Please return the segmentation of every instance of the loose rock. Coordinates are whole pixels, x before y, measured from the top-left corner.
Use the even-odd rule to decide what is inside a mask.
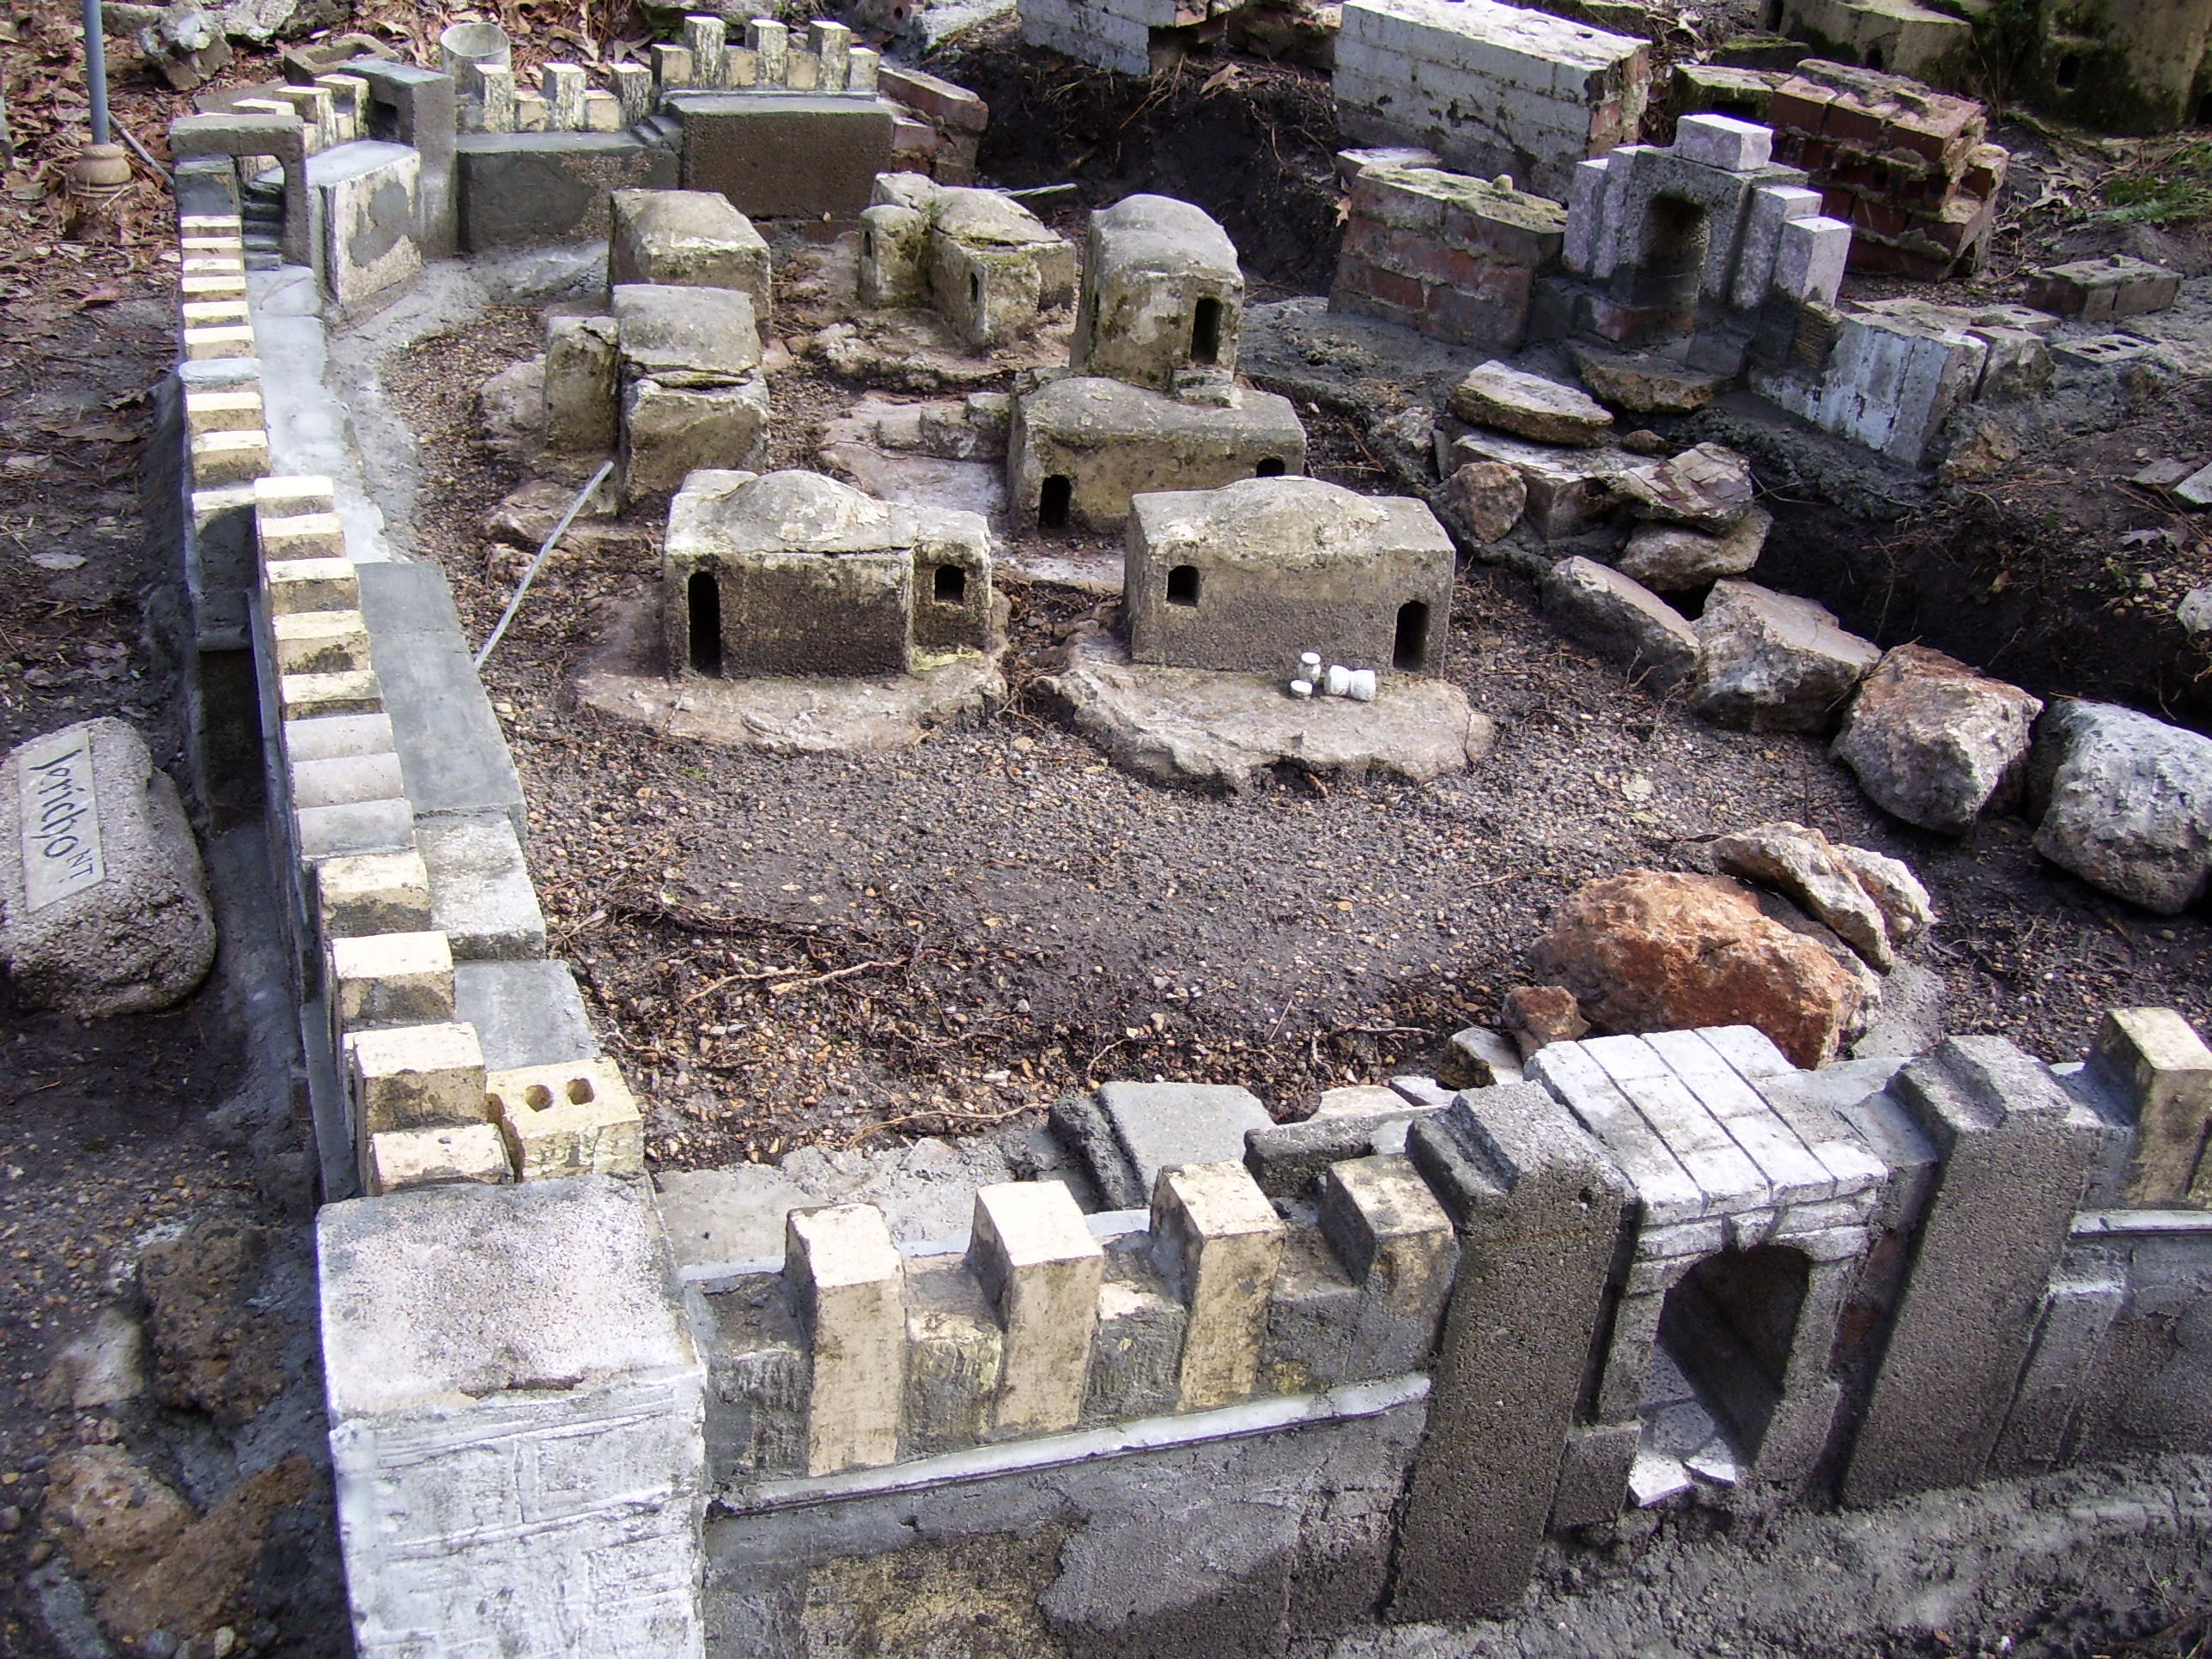
[[[231,1618],[242,1623],[251,1613],[249,1594],[259,1557],[272,1540],[280,1512],[293,1506],[330,1500],[313,1467],[304,1455],[296,1453],[245,1480],[200,1520],[180,1533],[158,1561],[102,1597],[99,1609],[103,1624],[123,1636],[142,1638],[157,1628],[210,1631]]]
[[[1586,644],[1632,674],[1645,677],[1662,690],[1670,689],[1688,678],[1698,665],[1699,635],[1679,612],[1632,577],[1577,555],[1555,564],[1541,583],[1544,607],[1562,631]]]
[[[1474,542],[1486,545],[1501,539],[1518,523],[1527,503],[1527,483],[1516,469],[1500,462],[1472,462],[1459,467],[1448,483],[1445,492],[1447,514],[1455,514]]]
[[[2043,714],[2031,763],[2035,796],[2045,805],[2033,842],[2039,853],[2101,889],[2159,914],[2177,915],[2203,894],[2212,866],[2212,740],[2115,704],[2063,699]]]
[[[1573,994],[1562,986],[1511,987],[1504,1000],[1501,1018],[1509,1035],[1514,1038],[1524,1061],[1550,1042],[1575,1041],[1591,1029]]]
[[[1620,487],[1635,516],[1680,523],[1715,534],[1727,531],[1742,518],[1754,499],[1755,485],[1747,462],[1741,455],[1717,444],[1701,443],[1649,471],[1624,476]]]
[[[104,1588],[120,1584],[163,1558],[196,1517],[188,1503],[117,1445],[95,1445],[58,1453],[51,1462],[44,1517],[79,1574]]]
[[[1716,862],[1722,871],[1773,888],[1801,904],[1875,967],[1886,970],[1894,963],[1894,952],[1885,917],[1873,896],[1823,832],[1783,820],[1720,837],[1712,846]]]
[[[1820,945],[1765,917],[1751,891],[1726,877],[1633,871],[1583,887],[1569,898],[1534,954],[1538,965],[1569,988],[1595,1025],[1614,1032],[1637,1032],[1749,1023],[1765,1032],[1795,1064],[1810,1068],[1830,1060],[1857,1014],[1862,994],[1855,979]]]
[[[140,1264],[156,1395],[167,1405],[204,1411],[221,1423],[237,1426],[252,1419],[283,1388],[283,1322],[276,1313],[254,1306],[268,1251],[266,1231],[229,1218],[203,1222],[178,1238],[156,1243],[146,1249]]]
[[[1853,771],[1868,796],[1886,811],[1909,823],[1942,833],[1963,834],[1988,810],[2004,810],[2018,799],[2040,700],[2014,686],[1978,674],[1966,665],[1932,649],[1910,644],[1888,652],[1862,685],[1832,751]]]
[[[87,1018],[158,1011],[177,1003],[198,986],[213,962],[216,937],[198,848],[173,782],[154,765],[143,739],[121,719],[100,718],[63,728],[15,748],[0,768],[0,962],[27,1003]]]
[[[1692,706],[1717,723],[1759,731],[1822,731],[1881,658],[1879,647],[1838,628],[1832,613],[1812,600],[1782,594],[1749,582],[1723,580],[1715,585],[1694,632],[1702,647],[1697,683],[1691,693]]]
[[[1619,354],[1578,347],[1571,352],[1585,386],[1601,403],[1634,413],[1686,414],[1711,402],[1726,382],[1720,374],[1694,369],[1684,363],[1650,354]]]
[[[1451,394],[1449,404],[1452,413],[1474,424],[1489,426],[1538,442],[1585,446],[1603,442],[1613,423],[1611,413],[1581,391],[1493,361],[1470,372]]]
[[[1850,870],[1875,903],[1892,945],[1900,950],[1910,947],[1936,920],[1929,893],[1909,866],[1899,860],[1850,844],[1831,843],[1837,856]]]
[[[1682,526],[1648,522],[1633,532],[1616,566],[1625,574],[1656,591],[1664,592],[1690,590],[1722,578],[1742,574],[1755,566],[1773,522],[1771,514],[1753,505],[1725,534],[1717,537]]]

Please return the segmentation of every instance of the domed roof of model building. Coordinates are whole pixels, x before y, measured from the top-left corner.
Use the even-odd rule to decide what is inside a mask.
[[[1121,268],[1158,270],[1197,270],[1236,273],[1240,270],[1235,247],[1222,226],[1196,205],[1172,198],[1139,193],[1093,215],[1092,227],[1112,262]]]
[[[1213,490],[1138,495],[1133,500],[1146,547],[1155,558],[1171,559],[1177,544],[1203,550],[1208,559],[1282,569],[1311,569],[1369,563],[1382,552],[1450,545],[1448,537],[1423,503],[1406,498],[1368,497],[1334,483],[1297,476],[1245,479]]]
[[[695,473],[672,502],[668,545],[694,553],[769,553],[782,550],[830,554],[875,551],[912,545],[915,535],[914,514],[838,480],[807,471],[787,470],[753,477],[730,489],[727,473]]]

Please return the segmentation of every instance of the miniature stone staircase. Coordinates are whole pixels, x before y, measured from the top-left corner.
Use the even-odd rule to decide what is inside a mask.
[[[240,191],[240,222],[245,264],[248,270],[275,270],[282,264],[281,246],[283,224],[283,186],[280,179],[263,179],[246,184]]]

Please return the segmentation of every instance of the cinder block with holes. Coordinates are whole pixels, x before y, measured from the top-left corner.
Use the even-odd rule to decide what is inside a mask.
[[[635,1102],[614,1061],[604,1059],[526,1067],[489,1073],[486,1080],[488,1107],[504,1137],[518,1179],[529,1181],[577,1175],[636,1173],[643,1170],[642,1123]]]

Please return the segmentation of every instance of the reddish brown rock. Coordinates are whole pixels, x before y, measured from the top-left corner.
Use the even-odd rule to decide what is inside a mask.
[[[1576,994],[1583,1012],[1601,1030],[1626,1033],[1748,1023],[1764,1031],[1796,1065],[1810,1067],[1831,1059],[1857,1012],[1862,994],[1854,978],[1822,946],[1766,918],[1750,890],[1726,877],[1632,871],[1583,887],[1570,897],[1534,954],[1536,964]]]
[[[148,1328],[156,1396],[167,1406],[204,1411],[221,1423],[234,1426],[252,1420],[284,1387],[285,1331],[276,1314],[254,1305],[269,1243],[264,1229],[226,1217],[203,1222],[180,1237],[149,1247],[141,1260],[140,1275],[148,1309]]]
[[[1504,1000],[1501,1021],[1527,1060],[1548,1043],[1577,1040],[1591,1029],[1571,992],[1560,986],[1520,986],[1510,988]]]
[[[102,1623],[114,1634],[139,1641],[155,1630],[210,1632],[227,1623],[246,1624],[252,1614],[248,1595],[258,1558],[271,1540],[279,1512],[296,1505],[330,1504],[323,1478],[304,1455],[297,1453],[244,1480],[201,1519],[182,1531],[160,1559],[101,1597],[98,1609]]]

